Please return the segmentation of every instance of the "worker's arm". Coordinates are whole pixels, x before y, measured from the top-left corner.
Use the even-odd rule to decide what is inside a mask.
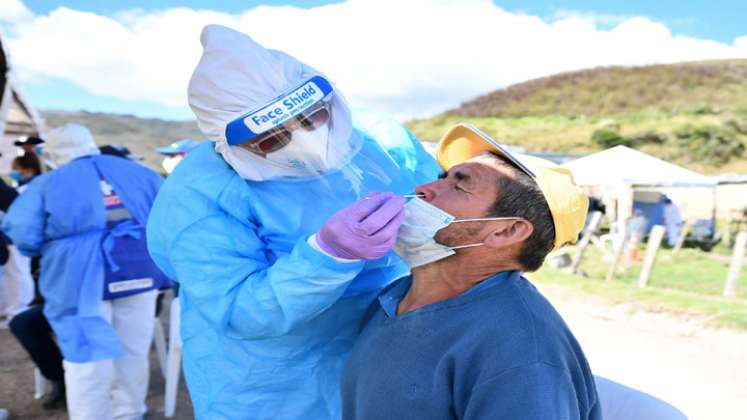
[[[43,189],[47,178],[42,176],[31,182],[25,191],[14,200],[3,220],[2,227],[3,232],[11,239],[21,254],[30,257],[39,255],[44,242],[44,231],[46,224],[44,205]]]
[[[184,293],[190,304],[197,308],[203,317],[232,337],[252,339],[273,337],[285,334],[296,325],[314,317],[338,300],[350,282],[363,269],[364,261],[343,262],[311,247],[305,237],[299,238],[290,253],[277,259],[271,264],[268,260],[268,250],[251,227],[225,214],[217,214],[196,221],[173,240],[170,255],[170,263],[181,286],[180,293]]]

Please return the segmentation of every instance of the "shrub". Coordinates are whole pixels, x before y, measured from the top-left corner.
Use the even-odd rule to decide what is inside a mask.
[[[675,134],[677,139],[677,146],[681,153],[686,155],[690,160],[705,162],[711,164],[724,164],[728,162],[732,159],[741,157],[745,151],[745,146],[737,132],[733,129],[726,126],[707,125],[694,127],[690,126],[677,130]]]
[[[647,131],[636,134],[630,138],[633,145],[648,144],[664,144],[667,140],[667,136],[663,134],[652,131]]]
[[[591,139],[595,144],[604,149],[614,147],[619,145],[632,146],[632,142],[630,139],[623,136],[617,131],[605,128],[596,129],[592,134]]]

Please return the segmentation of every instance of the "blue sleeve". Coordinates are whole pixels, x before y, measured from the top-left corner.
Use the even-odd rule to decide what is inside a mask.
[[[467,420],[489,419],[498,420],[511,420],[515,419],[530,420],[569,420],[581,418],[578,399],[569,374],[565,369],[541,362],[531,364],[511,369],[477,384],[465,398],[466,404],[462,419]]]
[[[410,139],[413,144],[415,149],[417,162],[418,162],[415,173],[415,178],[418,185],[431,182],[437,179],[438,176],[441,171],[440,167],[436,160],[428,153],[422,145],[421,141],[416,138],[409,130],[406,130]]]
[[[17,248],[24,256],[31,257],[39,255],[44,242],[44,233],[46,225],[42,184],[38,178],[29,184],[26,190],[16,198],[3,219],[2,230],[13,242]]]
[[[285,334],[295,326],[314,317],[337,301],[355,276],[362,270],[364,262],[340,262],[313,249],[307,242],[307,238],[300,238],[288,255],[282,256],[270,264],[267,258],[265,245],[247,225],[224,213],[218,213],[198,220],[188,227],[172,241],[169,261],[181,286],[180,290],[207,321],[231,337],[251,339],[275,337]]]

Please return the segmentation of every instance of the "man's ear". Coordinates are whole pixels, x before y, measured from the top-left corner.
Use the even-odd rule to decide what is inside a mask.
[[[533,225],[528,221],[524,219],[520,219],[516,220],[501,221],[498,227],[492,230],[483,242],[485,246],[496,248],[503,248],[520,243],[527,239],[533,233]]]

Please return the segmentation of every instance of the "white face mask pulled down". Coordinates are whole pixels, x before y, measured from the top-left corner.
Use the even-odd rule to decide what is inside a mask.
[[[438,208],[419,198],[414,198],[405,205],[405,219],[399,230],[394,250],[411,269],[440,260],[455,254],[458,249],[482,246],[483,242],[450,247],[436,242],[435,237],[437,232],[453,223],[466,222],[505,220],[519,220],[519,217],[503,217],[477,218],[456,220],[454,216]]]
[[[265,156],[266,159],[281,165],[301,170],[308,170],[313,172],[322,173],[326,172],[333,168],[337,162],[331,162],[328,149],[330,132],[328,124],[324,124],[310,131],[302,129],[296,129],[291,134],[291,141],[286,145],[277,151],[269,153]]]

